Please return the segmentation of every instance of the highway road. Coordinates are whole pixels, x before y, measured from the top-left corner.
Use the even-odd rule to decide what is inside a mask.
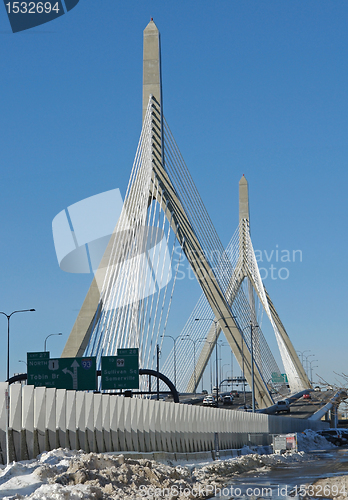
[[[329,391],[319,392],[311,391],[311,400],[301,398],[291,404],[290,409],[290,413],[288,414],[284,412],[277,414],[280,415],[295,418],[308,418],[325,405],[332,398],[335,393],[334,391]],[[188,394],[186,395],[180,395],[180,403],[203,405],[203,399],[205,395],[199,394]],[[232,405],[224,405],[220,402],[219,407],[227,409],[236,410],[244,404],[244,394],[241,392],[239,397],[235,397]],[[246,391],[246,404],[251,407],[252,403],[251,393]],[[228,392],[221,394],[229,394]]]
[[[311,399],[303,399],[303,397],[299,399],[295,402],[291,404],[290,409],[290,414],[282,413],[280,415],[296,418],[309,418],[317,411],[330,401],[330,399],[334,396],[335,392],[334,391],[316,392],[315,391],[310,393],[311,395]]]

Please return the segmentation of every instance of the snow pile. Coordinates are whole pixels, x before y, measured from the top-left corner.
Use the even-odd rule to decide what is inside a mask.
[[[180,493],[171,497],[176,499],[188,498],[187,492],[195,490],[196,498],[207,498],[205,487],[220,486],[234,475],[253,470],[301,460],[305,460],[303,452],[291,455],[266,455],[250,454],[231,459],[187,466],[179,465],[167,465],[144,459],[137,460],[127,459],[122,455],[88,453],[64,449],[60,449],[42,454],[35,460],[13,463],[0,471],[0,499],[63,500],[91,499],[102,500],[110,499],[121,500],[135,500],[143,498],[153,498],[154,490],[161,491],[165,489]],[[164,493],[164,498],[169,498]]]
[[[255,453],[239,457],[221,461],[217,461],[205,466],[195,468],[193,474],[197,480],[203,482],[207,481],[211,482],[214,481],[218,483],[226,483],[226,478],[237,474],[244,473],[253,470],[257,470],[284,465],[291,463],[307,461],[308,459],[303,451],[298,453],[286,453],[282,455],[277,454],[261,455],[255,454]]]
[[[333,444],[329,442],[326,438],[318,434],[314,430],[308,429],[303,432],[298,434],[297,436],[298,450],[307,452],[315,450],[325,450],[329,449],[336,448]]]
[[[316,493],[318,497],[323,498],[339,500],[346,500],[348,491],[348,475],[335,476],[319,479],[307,488],[308,492],[312,493]]]
[[[59,449],[43,453],[34,460],[23,461],[0,467],[0,499],[65,500],[92,499],[99,500],[137,500],[143,498],[154,498],[154,490],[161,492],[165,489],[178,492],[170,495],[162,494],[163,498],[183,499],[189,497],[187,492],[195,490],[194,498],[207,498],[206,489],[207,485],[220,487],[235,475],[253,470],[263,470],[296,462],[309,460],[304,451],[316,449],[327,449],[335,447],[312,431],[308,430],[298,435],[299,453],[288,453],[281,455],[263,454],[268,448],[258,448],[258,453],[247,447],[243,447],[241,456],[225,460],[187,464],[165,464],[146,459],[127,459],[122,455],[89,453],[64,449]]]

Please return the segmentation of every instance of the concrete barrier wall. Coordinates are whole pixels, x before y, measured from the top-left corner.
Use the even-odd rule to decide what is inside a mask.
[[[199,453],[214,450],[215,433],[218,433],[220,450],[238,448],[246,444],[251,445],[270,444],[272,434],[302,431],[307,428],[318,429],[324,426],[323,422],[319,422],[278,416],[195,406],[143,399],[64,390],[11,384],[10,389],[9,448],[11,461],[35,458],[39,453],[61,447],[97,452],[114,451],[135,452]],[[6,462],[6,412],[5,393],[8,383],[0,383],[0,461]]]

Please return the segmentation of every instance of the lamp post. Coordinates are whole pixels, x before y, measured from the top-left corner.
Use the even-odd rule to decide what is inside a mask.
[[[212,391],[212,363],[210,358],[210,383],[211,393]],[[213,344],[214,342],[209,341],[204,338],[200,339],[198,339],[197,342],[205,342],[209,344]],[[202,377],[202,382],[203,380],[203,375]]]
[[[308,377],[309,377],[308,362],[308,358],[311,357],[315,356],[315,354],[309,354],[311,355],[304,356],[306,360],[306,367],[305,371],[306,371]]]
[[[224,379],[225,378],[223,374],[224,365],[225,366],[229,366],[229,363],[224,363],[226,364],[223,364],[221,369],[222,373],[222,378],[220,379]]]
[[[0,312],[0,313],[7,317],[8,326],[7,333],[7,381],[9,381],[9,370],[10,356],[9,352],[10,352],[9,348],[10,344],[10,320],[11,316],[17,313],[32,312],[36,309],[28,309],[26,310],[17,310],[10,313],[9,315],[4,312]],[[9,451],[9,437],[8,433],[9,423],[9,398],[8,387],[5,394],[6,404],[6,413],[7,411],[6,420],[6,454],[7,466],[10,462]]]
[[[7,335],[7,381],[10,379],[9,374],[10,354],[10,320],[11,316],[17,313],[32,312],[36,310],[34,309],[28,309],[26,310],[17,310],[10,313],[9,315],[4,312],[0,312],[0,314],[2,314],[7,317],[8,324]]]
[[[167,338],[167,337],[172,339],[174,343],[174,382],[175,388],[177,385],[176,368],[176,340],[177,342],[178,338],[174,338],[174,337],[170,335],[161,335],[162,338]]]
[[[217,332],[217,324],[219,320],[224,319],[230,318],[232,319],[236,319],[236,316],[228,316],[224,317],[221,317],[217,319],[207,318],[195,318],[195,321],[209,321],[214,322],[215,328],[215,336],[216,356],[216,399],[216,403],[218,407],[219,384],[218,383],[218,353]]]
[[[252,387],[252,412],[255,413],[255,396],[254,377],[254,365],[253,346],[253,328],[252,321],[250,321],[251,344],[251,367]],[[256,327],[259,325],[255,325]]]
[[[61,333],[54,333],[49,335],[45,338],[44,345],[44,352],[46,352],[46,344],[47,340],[49,337],[57,335],[60,336],[63,334]]]
[[[303,356],[305,352],[310,352],[310,350],[305,350],[303,351],[295,351],[299,354],[301,354],[301,361],[303,367],[303,357],[305,356]]]
[[[316,359],[314,360],[313,360],[309,362],[310,366],[310,381],[313,385],[312,369],[313,370],[312,364],[313,362],[317,362],[318,360]],[[314,367],[314,368],[319,366],[317,365],[315,366]]]
[[[194,353],[194,395],[196,392],[196,342],[202,340],[200,339],[194,340],[192,339],[187,335],[183,337],[182,340],[188,340],[192,342],[193,343]]]

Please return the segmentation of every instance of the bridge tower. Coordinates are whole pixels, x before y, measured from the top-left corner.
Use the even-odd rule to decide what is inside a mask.
[[[140,226],[140,216],[144,209],[156,201],[167,219],[211,307],[215,320],[208,334],[207,341],[197,365],[198,370],[203,370],[218,338],[222,330],[240,366],[243,362],[248,383],[251,384],[251,355],[231,309],[231,305],[243,279],[248,276],[257,292],[265,303],[259,281],[255,280],[255,272],[245,262],[244,247],[249,259],[249,211],[246,179],[240,181],[240,243],[243,250],[240,257],[240,264],[234,271],[231,266],[228,272],[230,278],[229,285],[226,292],[215,274],[210,259],[189,213],[185,202],[182,198],[175,179],[170,171],[166,157],[166,137],[164,133],[164,120],[162,111],[160,34],[152,19],[144,31],[143,66],[143,114],[142,145],[140,156],[143,167],[138,171],[133,179],[124,203],[124,222],[127,218],[127,235],[117,239],[118,230],[123,229],[121,216],[90,287],[63,351],[62,357],[73,357],[83,355],[90,340],[92,332],[102,313],[108,298],[100,293],[100,284],[110,278],[109,261],[113,258],[119,261],[130,252],[134,239]],[[260,407],[270,406],[273,402],[267,386],[257,366],[254,372],[255,395]],[[288,337],[267,294],[267,302],[272,311],[272,317],[282,332],[283,337]],[[145,181],[149,184],[145,202],[139,199],[139,185],[143,186]],[[287,349],[292,353],[293,349],[289,339]],[[177,156],[181,153],[171,145]],[[134,304],[133,316],[138,306]],[[112,270],[113,275],[119,271]]]

